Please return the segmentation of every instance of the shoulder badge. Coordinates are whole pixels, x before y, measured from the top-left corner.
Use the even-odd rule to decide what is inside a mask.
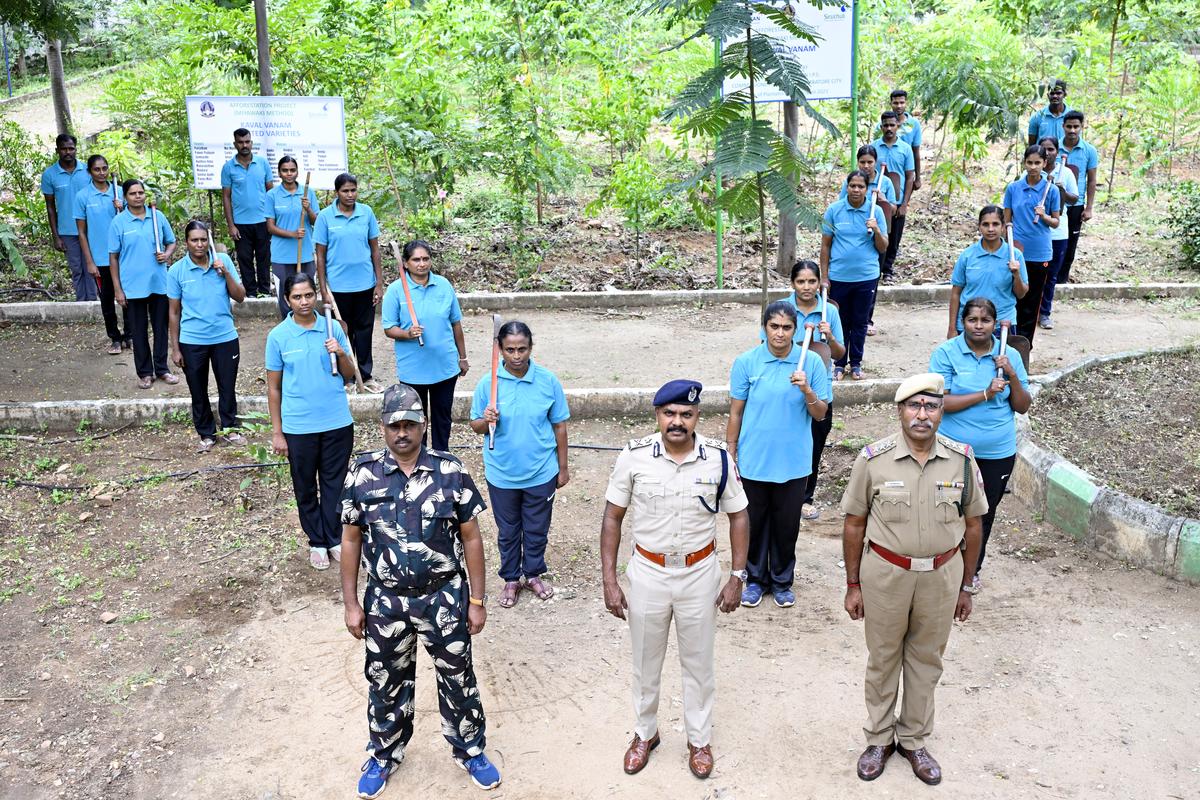
[[[627,447],[631,450],[633,450],[649,446],[654,443],[655,437],[652,435],[650,436],[629,440]]]
[[[460,466],[462,465],[461,459],[458,457],[446,451],[441,451],[429,448],[425,451],[430,455],[439,459],[449,461]]]
[[[939,434],[937,437],[938,442],[948,449],[965,456],[971,456],[970,445],[956,441]]]
[[[381,460],[383,458],[385,451],[381,449],[381,450],[367,452],[356,456],[353,463],[355,468],[372,462]]]
[[[897,443],[895,437],[887,437],[864,447],[861,452],[868,460],[888,451],[895,448]]]
[[[701,442],[703,446],[721,450],[727,450],[727,445],[725,441],[706,437],[701,437]]]

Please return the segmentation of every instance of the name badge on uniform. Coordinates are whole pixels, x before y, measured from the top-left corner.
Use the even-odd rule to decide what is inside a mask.
[[[905,484],[904,485],[904,481],[886,481],[884,484],[884,488],[903,488]]]
[[[719,479],[713,478],[708,478],[698,477],[694,479],[694,483],[698,484],[711,485],[719,485]]]

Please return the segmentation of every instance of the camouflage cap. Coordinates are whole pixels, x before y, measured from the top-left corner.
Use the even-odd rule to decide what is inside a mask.
[[[391,425],[405,420],[414,422],[423,423],[425,419],[424,409],[417,391],[407,384],[397,383],[387,388],[384,394],[382,410],[382,420],[385,425]]]

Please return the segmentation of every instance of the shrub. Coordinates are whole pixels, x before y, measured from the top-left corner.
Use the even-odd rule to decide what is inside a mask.
[[[1200,271],[1200,184],[1193,181],[1184,181],[1177,184],[1169,207],[1168,224],[1179,246],[1185,266]]]

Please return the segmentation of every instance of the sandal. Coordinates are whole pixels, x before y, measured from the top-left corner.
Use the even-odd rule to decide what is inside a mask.
[[[196,452],[201,454],[208,453],[215,445],[215,440],[211,438],[205,437],[201,439]]]
[[[172,373],[168,372],[158,376],[158,378],[169,385],[174,385],[179,383],[179,378]]]
[[[505,583],[499,598],[498,605],[502,608],[512,608],[516,603],[521,586],[519,582],[515,581],[509,581]]]
[[[833,371],[832,379],[835,381],[839,381],[843,380],[845,373],[845,369],[842,367],[835,367]]]
[[[143,377],[139,377],[138,382],[138,388],[143,390],[150,389],[153,383],[153,378],[149,376],[145,376]]]
[[[327,570],[330,565],[328,551],[326,548],[314,547],[310,547],[310,566],[314,569],[320,571]]]
[[[860,366],[856,366],[851,368],[851,377],[855,380],[862,380],[865,378],[865,374]]]
[[[526,584],[527,588],[533,592],[539,599],[544,601],[550,599],[554,594],[553,589],[549,587],[543,582],[539,576],[527,577]]]
[[[106,352],[109,355],[120,355],[122,351],[122,346],[120,342],[113,341],[109,346]]]

